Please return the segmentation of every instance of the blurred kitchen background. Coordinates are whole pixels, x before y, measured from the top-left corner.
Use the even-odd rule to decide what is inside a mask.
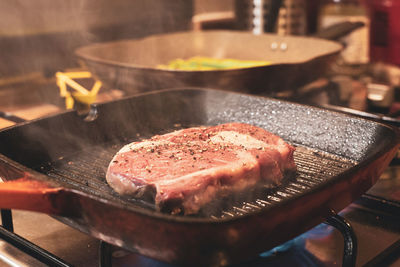
[[[95,81],[73,52],[79,47],[93,43],[144,37],[155,34],[181,31],[219,29],[248,31],[258,35],[267,32],[282,35],[316,36],[329,37],[343,44],[344,49],[327,74],[308,85],[285,92],[280,92],[269,96],[351,113],[399,126],[400,104],[400,0],[194,0],[0,0],[0,129],[14,125],[19,122],[62,112],[68,107],[77,109],[85,107],[87,103],[69,102],[70,92],[80,87],[71,83],[63,89],[64,81],[57,80],[56,75],[65,79],[81,77],[75,80],[84,88],[96,87],[99,91],[89,101],[100,102],[121,98],[128,93],[115,88],[97,87]],[[68,227],[45,215],[13,210],[14,221],[18,234],[80,266],[97,266],[97,241]],[[372,230],[370,221],[355,222],[356,226],[364,226],[360,241],[360,263],[364,263],[390,246],[390,242],[398,240],[398,232],[394,232],[383,223],[383,218],[371,212],[371,221],[380,227],[389,229],[380,231]],[[381,197],[385,203],[395,203],[397,211],[400,197],[389,192],[400,192],[398,156],[392,165],[369,194]],[[7,255],[14,261],[23,261],[25,256],[0,240],[0,255]],[[343,35],[342,28],[333,26],[339,22],[350,23],[351,28]],[[56,253],[68,250],[63,247],[76,248],[74,253]],[[379,242],[374,239],[361,238],[377,235]]]
[[[75,48],[91,43],[108,41],[129,38],[137,38],[152,34],[164,32],[189,30],[193,13],[193,5],[192,1],[175,0],[169,1],[147,0],[134,1],[118,0],[109,1],[105,0],[74,0],[70,1],[54,0],[40,0],[36,1],[24,0],[5,0],[0,2],[0,49],[1,53],[0,68],[0,110],[4,112],[13,113],[27,119],[58,111],[64,107],[63,101],[59,95],[54,75],[58,71],[66,71],[80,67],[74,52]],[[8,121],[3,120],[3,125],[8,125],[13,123]]]
[[[396,19],[400,13],[400,1],[356,0],[224,0],[217,1],[207,0],[184,0],[140,0],[136,1],[118,0],[73,0],[69,1],[53,0],[3,0],[0,4],[0,96],[1,126],[8,126],[15,123],[6,119],[9,113],[29,119],[65,109],[65,95],[60,96],[55,77],[56,72],[86,71],[73,52],[76,48],[92,43],[142,37],[159,33],[190,30],[225,29],[250,31],[256,34],[270,32],[282,35],[293,35],[312,36],[333,24],[345,21],[361,23],[361,27],[338,39],[345,47],[337,63],[333,68],[334,75],[329,79],[341,87],[337,100],[332,100],[330,104],[339,105],[355,103],[352,107],[361,110],[367,110],[367,104],[371,104],[372,111],[398,115],[398,108],[395,99],[398,95],[400,55],[400,20]],[[97,102],[106,101],[124,95],[118,88],[106,88],[102,87],[95,98]],[[296,94],[296,97],[321,100],[327,94],[333,95],[323,83],[322,93],[307,89],[305,96]],[[92,82],[84,78],[83,83],[90,87]],[[357,99],[348,99],[349,96],[358,97]],[[293,99],[293,95],[282,97]],[[316,87],[321,88],[320,82]]]

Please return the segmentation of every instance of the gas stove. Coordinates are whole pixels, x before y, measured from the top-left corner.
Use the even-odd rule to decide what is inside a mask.
[[[400,193],[400,169],[399,160],[395,159],[373,188],[338,214],[333,214],[323,223],[284,244],[236,266],[365,266],[373,266],[400,265]],[[123,249],[109,245],[69,227],[50,216],[38,213],[14,210],[12,211],[2,210],[2,226],[0,230],[0,266],[143,266],[173,266],[173,265],[157,261]],[[319,80],[308,87],[301,88],[294,93],[276,95],[275,97],[318,106],[348,108],[371,112],[367,89],[358,79],[349,78],[349,75]],[[50,114],[55,114],[64,110],[63,104],[48,97],[41,101],[37,101],[33,104],[13,106],[2,105],[3,117],[9,124],[18,123],[18,116],[28,120]],[[44,91],[40,85],[38,91],[30,91],[33,96],[49,93],[47,97],[57,91],[54,84]],[[104,101],[121,97],[122,93],[105,92],[100,98]],[[32,110],[39,110],[34,117]],[[389,114],[379,114],[378,118]]]

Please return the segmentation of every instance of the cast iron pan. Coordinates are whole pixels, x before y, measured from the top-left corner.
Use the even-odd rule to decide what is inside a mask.
[[[152,90],[192,86],[199,87],[216,88],[233,91],[256,93],[268,93],[296,88],[320,77],[329,67],[331,61],[338,55],[342,48],[339,43],[310,37],[280,36],[275,34],[255,35],[249,32],[231,31],[211,31],[197,32],[184,32],[150,36],[142,39],[126,40],[95,44],[80,48],[75,52],[91,72],[109,88],[118,88],[131,94]],[[179,58],[186,59],[195,56],[201,56],[217,58],[229,58],[247,60],[270,60],[272,64],[267,66],[225,70],[197,71],[182,71],[157,69],[158,64],[166,64],[170,61]]]
[[[190,265],[225,265],[245,260],[296,236],[321,222],[333,212],[338,212],[352,202],[373,185],[387,166],[399,147],[399,133],[397,129],[374,122],[334,112],[292,103],[231,92],[198,89],[160,91],[93,106],[88,116],[80,116],[72,111],[11,127],[0,132],[0,177],[7,182],[0,184],[0,208],[35,210],[50,214],[66,224],[112,244],[167,262]],[[298,169],[295,177],[286,177],[282,185],[272,190],[263,190],[252,196],[247,196],[242,200],[226,204],[223,210],[212,210],[207,215],[191,216],[173,216],[155,211],[153,205],[147,202],[118,196],[105,182],[105,171],[113,155],[123,144],[156,134],[194,125],[213,125],[233,121],[254,124],[277,134],[296,146],[295,159]]]

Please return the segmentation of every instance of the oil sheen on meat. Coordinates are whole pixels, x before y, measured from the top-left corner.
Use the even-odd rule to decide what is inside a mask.
[[[258,184],[279,185],[286,172],[292,172],[296,170],[293,155],[295,148],[279,137],[261,128],[252,125],[240,123],[229,123],[216,126],[188,128],[176,131],[163,135],[157,135],[149,139],[125,145],[113,158],[107,170],[106,179],[110,186],[119,194],[135,196],[140,198],[149,197],[159,210],[175,213],[193,214],[198,212],[205,205],[222,195],[240,193]]]

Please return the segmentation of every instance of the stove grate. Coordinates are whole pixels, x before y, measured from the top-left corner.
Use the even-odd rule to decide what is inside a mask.
[[[0,238],[27,254],[47,265],[57,267],[72,267],[72,265],[66,262],[42,248],[41,248],[13,232],[12,214],[10,210],[1,210],[2,226],[0,226]],[[355,266],[357,251],[357,239],[351,225],[342,217],[335,214],[328,218],[325,223],[334,227],[342,233],[344,240],[344,246],[342,266],[347,267],[351,267]],[[112,267],[112,245],[100,240],[99,251],[99,267]],[[7,223],[8,228],[4,227]]]
[[[53,254],[46,250],[36,245],[24,238],[14,233],[13,230],[12,214],[10,210],[1,210],[2,226],[0,226],[0,238],[28,255],[49,266],[60,267],[72,267],[72,266]]]

